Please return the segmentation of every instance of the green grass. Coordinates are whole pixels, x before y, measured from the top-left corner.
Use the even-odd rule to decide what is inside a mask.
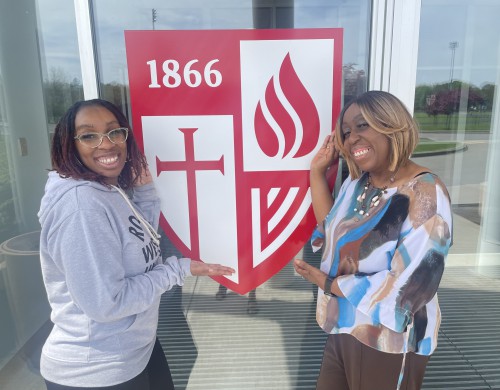
[[[432,153],[447,152],[451,151],[460,150],[464,147],[464,144],[460,142],[446,141],[434,141],[428,138],[420,138],[420,141],[416,148],[414,152],[415,155],[427,153]]]
[[[455,113],[449,116],[442,114],[435,116],[430,116],[423,112],[415,112],[414,117],[418,121],[421,132],[430,131],[446,131],[459,132],[463,131],[472,132],[478,131],[479,132],[490,131],[491,123],[491,112],[472,112],[467,114],[464,118],[460,118],[460,124],[459,121],[459,115]]]

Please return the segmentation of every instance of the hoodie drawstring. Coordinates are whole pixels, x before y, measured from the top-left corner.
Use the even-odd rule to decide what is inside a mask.
[[[145,229],[155,244],[159,246],[160,242],[160,236],[148,221],[145,220],[136,209],[130,200],[128,196],[124,193],[122,189],[116,186],[112,185],[112,187],[116,189],[125,200],[131,209],[135,216],[141,223],[146,229]]]

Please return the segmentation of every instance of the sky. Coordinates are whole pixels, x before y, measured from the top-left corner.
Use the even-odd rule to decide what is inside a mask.
[[[496,82],[500,65],[500,24],[497,19],[500,14],[500,2],[496,0],[450,0],[446,1],[430,0],[422,0],[422,5],[420,22],[419,51],[417,73],[417,84],[430,84],[438,82],[449,81],[453,69],[453,79],[466,81],[480,87],[485,83]],[[456,42],[454,53],[450,46],[450,42]]]
[[[420,37],[417,73],[417,85],[449,82],[451,77],[479,86],[497,81],[500,65],[500,24],[497,19],[500,14],[500,0],[422,0]],[[123,30],[152,29],[151,9],[157,9],[156,29],[226,29],[253,28],[252,0],[147,0],[140,2],[133,0],[99,0],[94,3],[100,74],[101,80],[107,82],[127,83],[125,48]],[[285,21],[297,28],[344,27],[344,42],[343,63],[356,63],[358,69],[367,70],[369,37],[369,0],[289,0],[294,5],[293,22]],[[81,75],[73,1],[49,0],[38,0],[40,35],[43,59],[47,68],[62,68],[70,81],[76,78],[81,80]],[[455,50],[450,50],[450,42],[457,42]]]

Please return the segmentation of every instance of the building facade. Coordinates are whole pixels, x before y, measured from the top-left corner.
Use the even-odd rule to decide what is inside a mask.
[[[424,387],[445,389],[464,382],[472,389],[500,388],[500,310],[500,232],[500,178],[496,171],[500,165],[500,23],[500,3],[496,0],[150,0],[143,2],[128,0],[0,0],[0,389],[44,389],[38,370],[39,349],[50,328],[50,311],[42,284],[38,254],[39,225],[37,215],[50,163],[50,142],[55,124],[66,109],[77,100],[99,97],[112,101],[131,116],[125,46],[123,30],[199,30],[301,28],[344,28],[342,102],[366,90],[386,90],[402,99],[421,125],[421,142],[413,158],[438,174],[449,188],[454,212],[454,239],[441,289],[444,321],[436,358],[431,359]],[[271,389],[314,388],[324,336],[314,325],[314,294],[288,267],[257,289],[258,313],[246,313],[247,298],[233,294],[220,301],[214,298],[219,286],[213,280],[195,281],[165,295],[159,331],[178,388]],[[302,255],[316,261],[305,248]],[[177,250],[165,243],[165,252]],[[450,366],[454,374],[445,374]]]

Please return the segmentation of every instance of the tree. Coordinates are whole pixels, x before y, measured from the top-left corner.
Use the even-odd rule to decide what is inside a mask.
[[[363,70],[356,69],[357,63],[347,63],[343,65],[344,91],[344,98],[346,102],[350,100],[356,96],[360,93],[366,91],[366,78],[365,71]]]
[[[429,104],[428,101],[433,94],[433,86],[425,84],[424,85],[420,85],[416,87],[415,92],[415,101],[414,105],[415,111],[426,111],[427,105]]]
[[[484,100],[484,110],[486,110],[491,111],[493,106],[493,102],[495,94],[495,84],[491,83],[485,83],[481,88],[481,95],[483,96]]]
[[[75,102],[83,99],[83,87],[78,79],[74,78],[71,83],[68,80],[66,73],[60,68],[55,68],[50,68],[48,77],[44,84],[44,92],[47,115],[47,119],[49,123],[56,123],[68,108],[70,106]]]
[[[461,107],[466,106],[467,113],[479,111],[484,111],[485,107],[489,102],[493,93],[494,86],[487,85],[481,89],[474,85],[457,80],[450,83],[442,83],[431,85],[422,85],[416,87],[415,100],[415,108],[424,111],[429,115],[436,119],[438,115],[447,115],[447,128],[450,128],[451,117],[454,113],[458,113]],[[461,100],[468,99],[465,101]]]

